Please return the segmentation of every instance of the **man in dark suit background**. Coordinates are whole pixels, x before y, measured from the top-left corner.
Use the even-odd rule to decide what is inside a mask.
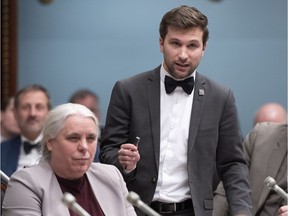
[[[195,216],[211,216],[213,207],[213,171],[215,164],[220,178],[226,187],[233,215],[251,215],[250,187],[247,176],[248,170],[243,152],[234,96],[231,90],[215,82],[196,71],[204,53],[209,34],[207,17],[195,8],[187,6],[180,6],[165,14],[160,24],[160,50],[164,56],[163,64],[153,70],[139,74],[127,79],[116,82],[112,92],[104,130],[101,142],[101,162],[113,164],[117,166],[124,176],[129,190],[138,193],[142,200],[162,215]],[[133,144],[137,135],[141,139],[138,147]],[[143,215],[138,209],[137,215]]]
[[[30,85],[25,87],[18,92],[15,97],[15,105],[14,112],[18,125],[20,129],[20,135],[16,136],[16,137],[1,143],[1,169],[7,176],[11,176],[15,171],[24,167],[37,163],[40,153],[39,151],[40,145],[38,145],[42,137],[42,131],[46,117],[48,113],[51,108],[51,104],[50,97],[48,92],[43,86],[34,84],[36,85]]]
[[[279,208],[283,205],[287,204],[285,200],[272,190],[271,191],[265,186],[264,181],[268,176],[274,178],[276,182],[282,189],[287,191],[287,124],[283,123],[263,122],[257,124],[245,139],[243,144],[244,146],[245,154],[249,167],[249,171],[252,193],[253,215],[256,216],[276,216]],[[214,196],[214,216],[226,216],[230,215],[225,194],[225,191],[221,182],[218,186]]]

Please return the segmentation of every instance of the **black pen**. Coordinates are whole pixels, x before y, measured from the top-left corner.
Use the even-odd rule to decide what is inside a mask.
[[[140,137],[137,136],[135,140],[134,145],[138,147],[138,145],[140,141]]]
[[[135,146],[138,147],[140,141],[140,137],[137,136],[134,143]],[[127,165],[123,168],[126,170],[127,166]]]

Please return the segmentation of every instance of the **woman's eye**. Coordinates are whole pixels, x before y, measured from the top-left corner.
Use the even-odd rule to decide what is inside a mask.
[[[77,137],[68,137],[68,140],[74,142],[78,141],[80,139]]]
[[[88,137],[87,140],[89,142],[94,142],[96,139],[96,137],[92,136],[90,137]]]

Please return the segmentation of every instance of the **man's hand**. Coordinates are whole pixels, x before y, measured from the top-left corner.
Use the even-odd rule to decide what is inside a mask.
[[[140,159],[140,155],[138,151],[138,147],[133,144],[129,143],[125,143],[127,144],[122,144],[119,151],[118,152],[118,157],[119,161],[123,168],[124,169],[129,172],[133,171],[136,167],[137,163]]]
[[[285,206],[280,207],[278,211],[278,216],[288,216],[288,205],[283,205]]]

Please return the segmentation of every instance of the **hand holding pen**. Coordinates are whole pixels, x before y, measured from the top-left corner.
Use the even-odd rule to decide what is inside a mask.
[[[132,145],[132,143],[128,143],[122,144],[119,151],[118,152],[118,158],[120,163],[125,170],[129,172],[135,169],[138,161],[140,160],[140,155],[138,151],[138,146],[140,141],[140,137],[136,137],[135,141]]]

